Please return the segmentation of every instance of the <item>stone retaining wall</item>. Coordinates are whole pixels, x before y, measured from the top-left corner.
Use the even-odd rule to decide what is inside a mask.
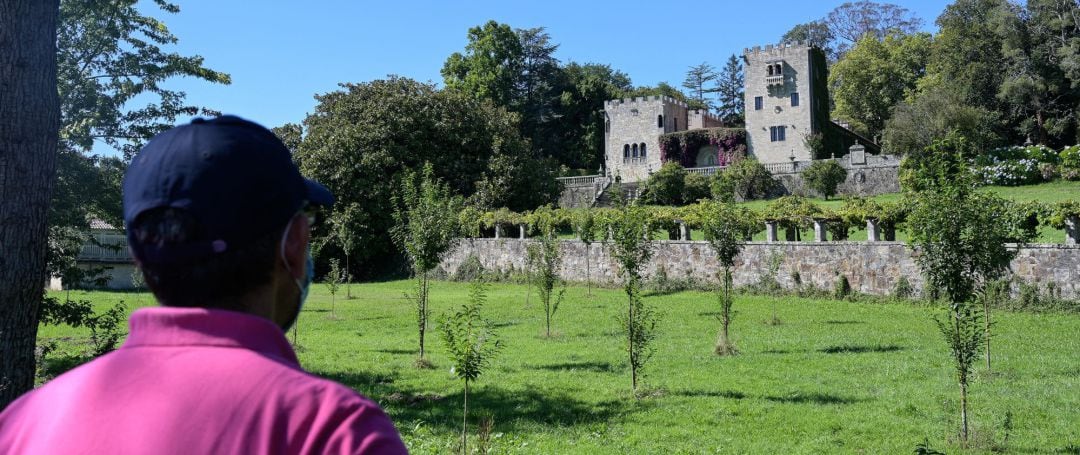
[[[828,242],[814,243],[792,242],[749,242],[737,259],[733,277],[736,287],[756,283],[769,269],[770,257],[782,257],[776,278],[783,287],[794,287],[793,272],[798,271],[803,283],[831,290],[840,275],[846,276],[853,290],[867,294],[890,295],[901,277],[906,277],[915,290],[921,290],[924,281],[909,249],[903,242]],[[1015,278],[1044,288],[1048,282],[1055,282],[1064,298],[1080,298],[1080,247],[1039,244],[1022,248],[1010,267]],[[719,264],[706,241],[656,241],[653,261],[646,267],[645,276],[652,276],[662,265],[670,278],[677,279],[689,276],[700,281],[714,281]],[[467,257],[475,254],[486,269],[523,270],[526,245],[533,240],[505,239],[464,239],[440,263],[443,270],[452,274]],[[590,261],[591,280],[613,285],[619,283],[617,266],[607,244],[598,242],[591,245],[587,253],[585,243],[575,240],[561,241],[564,262],[559,275],[570,281],[584,281],[586,277],[586,261]]]

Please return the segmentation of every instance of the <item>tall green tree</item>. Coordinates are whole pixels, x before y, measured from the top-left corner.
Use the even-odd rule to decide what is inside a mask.
[[[391,198],[396,189],[385,182],[399,180],[405,170],[418,170],[426,161],[431,163],[436,176],[446,182],[454,193],[484,201],[484,208],[508,207],[513,210],[527,210],[555,200],[559,194],[551,166],[529,156],[527,143],[519,134],[516,115],[455,90],[439,90],[434,86],[399,77],[391,77],[384,80],[342,85],[340,90],[317,96],[318,106],[305,120],[303,139],[295,156],[303,172],[327,185],[339,198],[329,218],[334,226],[348,229],[343,235],[356,239],[351,269],[367,276],[377,272],[392,273],[401,258],[393,247],[389,233],[393,224]],[[333,234],[326,225],[314,232],[317,244]],[[343,209],[352,211],[346,216],[340,216]]]
[[[484,99],[490,99],[495,105],[509,108],[513,106],[519,86],[519,79],[524,64],[525,52],[518,34],[508,25],[492,20],[481,26],[473,27],[468,30],[468,42],[464,53],[454,52],[446,61],[441,71],[446,87]]]
[[[712,100],[705,95],[718,92],[713,83],[719,78],[719,75],[714,67],[706,62],[692,66],[687,70],[685,79],[682,86],[688,90],[692,99],[710,111],[714,109]]]
[[[558,151],[557,157],[562,164],[575,169],[597,170],[604,161],[604,138],[605,118],[602,108],[604,101],[625,97],[632,88],[630,78],[625,74],[606,65],[591,63],[581,64],[572,62],[562,67],[564,85],[559,96],[555,123],[561,127],[554,132],[563,146]]]
[[[998,17],[1007,0],[957,0],[947,6],[937,20],[939,31],[934,39],[932,53],[927,69],[928,77],[919,83],[921,87],[938,83],[957,95],[962,102],[970,106],[983,108],[993,112],[1001,112],[997,96],[998,91],[1005,74],[1001,71],[1003,42],[996,28]]]
[[[0,410],[34,386],[36,338],[45,272],[48,205],[53,186],[60,119],[59,101],[57,91],[56,34],[59,15],[58,3],[54,0],[24,1],[2,0],[0,4],[0,82],[4,94],[0,98],[0,176],[0,246],[6,266],[0,268]]]
[[[880,137],[894,106],[914,93],[918,79],[924,75],[927,62],[930,57],[932,38],[927,32],[908,35],[891,34],[882,39],[869,35],[858,41],[852,49],[830,69],[829,80],[835,104],[834,115],[848,121],[856,131],[873,138]]]
[[[716,88],[719,103],[718,114],[725,124],[732,125],[745,124],[744,78],[743,65],[734,54],[729,57],[718,78]]]
[[[458,214],[463,206],[462,198],[453,194],[448,185],[437,179],[431,163],[425,163],[421,172],[405,171],[399,193],[394,196],[394,218],[396,225],[393,230],[394,239],[407,255],[416,283],[415,293],[409,297],[416,304],[419,345],[419,362],[425,362],[425,338],[430,314],[429,301],[429,273],[437,267],[442,256],[459,236]]]
[[[839,57],[834,47],[834,43],[835,37],[826,22],[822,20],[817,20],[806,23],[796,25],[786,32],[781,38],[781,42],[789,43],[798,41],[810,44],[823,50],[830,62],[836,61]]]

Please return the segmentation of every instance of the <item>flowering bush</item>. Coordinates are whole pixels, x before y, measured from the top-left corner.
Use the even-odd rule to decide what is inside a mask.
[[[976,173],[982,183],[988,185],[996,185],[1013,186],[1038,183],[1042,181],[1042,174],[1040,170],[1038,161],[1028,158],[1003,161],[992,164],[976,167]]]
[[[1074,145],[1063,149],[1059,154],[1060,163],[1063,168],[1080,170],[1080,145]]]

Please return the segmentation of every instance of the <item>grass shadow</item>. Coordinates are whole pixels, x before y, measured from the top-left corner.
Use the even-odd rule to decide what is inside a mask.
[[[846,320],[827,320],[822,322],[825,324],[836,325],[849,325],[866,324],[866,321]]]
[[[311,371],[312,374],[334,381],[349,387],[366,396],[374,398],[390,393],[396,379],[396,375],[383,373],[377,373],[362,371],[341,371],[335,372],[315,371]]]
[[[470,393],[468,399],[470,414],[474,413],[490,415],[495,423],[495,429],[501,431],[514,431],[523,427],[533,428],[537,425],[552,427],[568,427],[599,422],[608,422],[626,411],[627,402],[616,400],[597,402],[582,401],[562,392],[527,390],[507,390],[494,387],[484,387]],[[402,423],[422,421],[427,425],[443,430],[458,429],[461,424],[463,394],[460,390],[454,394],[434,397],[429,394],[398,391],[393,399],[385,400],[384,409],[394,421]]]
[[[820,405],[851,404],[866,400],[825,393],[812,392],[814,393],[795,393],[785,396],[767,396],[761,397],[766,400],[779,403],[792,404],[809,404]]]
[[[614,365],[609,362],[589,361],[582,361],[578,362],[569,362],[554,364],[533,366],[532,369],[551,371],[586,371],[600,373],[609,373],[621,371],[623,369]]]
[[[818,352],[829,354],[854,353],[878,353],[895,352],[903,350],[905,348],[895,345],[837,345],[823,348],[818,350]]]
[[[682,390],[671,393],[675,396],[690,397],[723,398],[732,399],[743,399],[747,398],[747,395],[741,392],[729,390],[710,391],[698,390]]]
[[[414,349],[378,349],[373,351],[375,352],[396,355],[417,355],[418,351]]]

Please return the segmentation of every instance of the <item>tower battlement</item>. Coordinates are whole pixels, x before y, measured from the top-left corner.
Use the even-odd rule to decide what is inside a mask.
[[[687,109],[686,104],[674,98],[667,96],[653,95],[651,96],[632,97],[609,100],[605,101],[605,108],[616,108],[620,105],[642,103],[651,103],[658,102],[677,105]]]
[[[805,41],[794,41],[776,44],[768,44],[764,46],[756,46],[744,48],[743,55],[748,58],[753,57],[768,57],[781,54],[787,49],[814,48],[817,47]]]

